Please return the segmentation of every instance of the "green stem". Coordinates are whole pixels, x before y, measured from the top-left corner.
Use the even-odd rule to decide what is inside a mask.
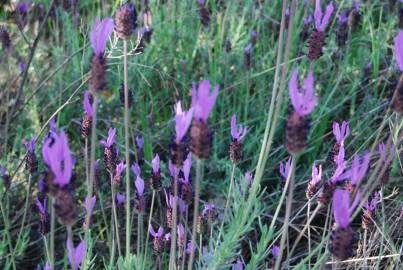
[[[174,184],[174,192],[173,207],[173,224],[171,232],[171,239],[170,254],[169,269],[175,269],[176,251],[177,228],[177,207],[178,187],[178,179],[177,175],[178,171],[176,167],[175,169]]]
[[[195,243],[196,241],[197,222],[199,207],[200,187],[201,172],[202,168],[202,163],[201,159],[197,158],[196,159],[196,170],[195,187],[195,191],[194,212],[193,217],[192,236],[191,243]],[[196,246],[192,245],[191,252],[189,259],[188,266],[188,270],[192,270],[195,252],[195,247]],[[200,245],[199,250],[200,251],[201,250],[201,246]]]
[[[293,153],[291,167],[289,173],[287,177],[287,182],[289,182],[289,187],[287,200],[286,211],[284,221],[283,230],[281,239],[280,244],[280,248],[275,265],[275,270],[280,269],[280,265],[284,247],[288,232],[289,219],[290,219],[292,204],[294,188],[294,182],[295,170],[298,157],[298,155]]]
[[[9,250],[11,257],[11,261],[14,270],[16,269],[15,260],[14,260],[12,244],[9,228],[10,228],[10,225],[7,218],[3,203],[3,200],[0,200],[0,207],[2,214],[4,226],[5,235],[6,235],[9,248]]]
[[[43,235],[43,240],[45,248],[45,253],[47,261],[48,262],[49,262],[51,258],[50,257],[49,249],[48,245],[48,241],[47,240],[46,235]]]
[[[151,225],[151,223],[153,212],[154,205],[156,192],[157,191],[153,190],[152,195],[151,206],[150,211],[147,228],[146,229],[146,240],[144,248],[144,258],[142,266],[142,269],[144,269],[145,264],[144,266],[146,259],[147,261],[148,241],[149,243],[149,231],[148,231]]]
[[[19,243],[21,239],[21,234],[22,236],[25,225],[26,218],[27,212],[28,206],[29,208],[30,192],[32,179],[32,175],[30,174],[29,173],[28,182],[26,197],[24,208],[24,212],[23,215],[20,229],[18,235],[16,245],[16,247],[19,246]],[[14,248],[13,252],[14,252],[16,251]],[[13,257],[15,254],[13,253]]]
[[[76,270],[77,269],[76,265],[75,256],[75,252],[73,240],[73,236],[72,229],[71,225],[67,225],[69,226],[66,226],[68,236],[67,241],[71,248],[70,252],[71,264],[71,268],[72,270]]]
[[[113,221],[115,228],[115,234],[119,257],[121,257],[121,250],[119,233],[119,229],[117,213],[116,209],[115,192],[115,185],[113,179],[113,175],[114,174],[110,173],[111,182],[112,200],[112,209]]]
[[[52,196],[50,206],[51,204],[51,219],[50,238],[50,246],[51,260],[50,265],[51,263],[51,269],[54,270],[55,268],[55,251],[54,247],[55,229],[55,216],[56,218],[55,209],[55,197],[54,199]]]
[[[230,180],[230,184],[228,192],[225,206],[224,210],[224,214],[223,219],[220,226],[219,232],[216,243],[215,248],[216,249],[220,240],[224,225],[225,219],[227,215],[228,205],[229,207],[230,197],[231,195],[234,182],[234,177],[236,165],[237,164],[233,163]]]
[[[131,232],[130,217],[131,217],[130,212],[131,208],[130,203],[130,164],[129,145],[130,141],[129,134],[129,125],[130,121],[129,116],[129,108],[128,85],[128,68],[127,49],[128,51],[127,45],[127,41],[125,40],[123,41],[124,49],[123,53],[124,61],[124,120],[125,142],[125,150],[126,172],[126,231],[126,257],[127,259],[130,253]]]

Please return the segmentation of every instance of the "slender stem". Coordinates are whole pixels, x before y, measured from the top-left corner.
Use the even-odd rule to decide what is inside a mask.
[[[95,160],[97,133],[96,135],[97,117],[98,105],[99,99],[95,94],[92,106],[93,112],[91,128],[91,143],[90,162],[86,161],[86,167],[89,166],[89,177],[87,187],[87,195],[89,199],[93,197],[93,188],[95,180],[95,168],[93,165]],[[89,224],[90,226],[90,215],[86,215],[85,225],[85,239],[86,243],[89,243],[90,235]],[[90,213],[90,203],[86,207],[86,213]],[[84,260],[84,267],[85,265],[87,260]],[[87,153],[86,155],[86,160],[88,160]],[[86,140],[86,148],[87,146],[87,138]],[[85,149],[86,154],[88,149]],[[87,256],[87,249],[86,254]]]
[[[308,257],[309,255],[308,262],[308,269],[310,270],[311,268],[311,239],[310,230],[310,226],[308,226]],[[309,198],[307,209],[307,220],[309,220],[310,214],[311,201]],[[291,254],[290,252],[289,254]]]
[[[111,225],[110,223],[111,229],[111,233],[112,237],[111,244],[111,250],[110,265],[110,269],[113,269],[115,255],[116,251],[115,236],[115,227],[112,221],[114,215],[112,210],[111,215]]]
[[[43,240],[45,249],[45,253],[47,262],[49,262],[51,258],[50,259],[50,254],[49,250],[48,243],[46,236],[47,235],[43,235]]]
[[[114,174],[110,173],[111,182],[112,200],[112,210],[113,220],[115,228],[116,242],[117,244],[119,257],[121,257],[121,250],[119,232],[119,228],[117,214],[116,208],[115,193],[115,185],[113,181],[113,175]]]
[[[52,196],[50,206],[51,204],[51,219],[50,238],[50,246],[51,260],[50,265],[51,263],[51,269],[54,270],[55,268],[55,250],[54,246],[55,230],[55,208],[54,202],[55,204],[55,198],[53,198]]]
[[[171,241],[170,254],[169,269],[175,269],[176,251],[177,228],[177,207],[178,187],[178,171],[175,167],[174,185],[174,189],[173,210],[173,224],[171,232]]]
[[[156,192],[157,191],[153,190],[152,195],[151,206],[150,211],[147,228],[146,231],[146,240],[144,248],[144,258],[143,262],[142,269],[144,269],[144,264],[147,259],[148,244],[149,240],[149,235],[148,231],[151,225],[151,223],[153,212],[154,205]]]
[[[66,226],[68,236],[67,241],[68,241],[68,245],[72,248],[70,250],[71,266],[72,270],[76,270],[77,269],[76,265],[75,250],[73,240],[73,236],[72,229],[71,225],[67,225],[69,226]]]
[[[123,41],[124,49],[123,55],[124,57],[124,112],[125,146],[125,150],[126,172],[126,229],[126,259],[130,253],[131,229],[130,220],[130,212],[131,208],[130,203],[130,164],[129,145],[130,141],[129,130],[129,125],[130,121],[129,116],[129,108],[128,85],[128,68],[127,49],[128,51],[127,45],[127,41],[125,40]]]
[[[364,229],[363,242],[363,251],[364,265],[364,269],[367,269],[368,268],[366,256],[366,250],[367,234],[367,229]]]
[[[289,181],[289,187],[287,201],[286,209],[283,228],[282,237],[281,237],[279,254],[276,261],[274,270],[280,269],[281,260],[285,243],[287,236],[288,232],[288,228],[291,211],[292,205],[293,196],[294,188],[294,179],[296,164],[298,158],[298,154],[293,154],[291,166],[289,174],[287,178],[287,181]]]
[[[187,230],[188,216],[188,207],[186,207],[185,216],[184,225],[185,223],[185,243],[188,243],[187,242],[187,232],[186,234]],[[183,250],[183,257],[181,263],[181,268],[182,270],[185,269],[186,252],[186,245],[187,244],[185,244]]]
[[[97,193],[99,198],[99,202],[103,219],[105,226],[106,233],[107,235],[107,239],[110,240],[111,234],[109,227],[108,229],[108,224],[106,214],[104,207],[103,195],[102,194],[99,190]]]
[[[216,249],[220,240],[224,225],[225,220],[227,213],[228,208],[230,200],[230,197],[232,193],[232,190],[234,182],[234,177],[236,165],[237,164],[233,163],[230,180],[230,184],[228,192],[225,206],[224,211],[224,215],[220,226],[219,233],[217,238],[216,245],[215,249]]]
[[[197,158],[196,159],[196,168],[195,189],[195,193],[194,210],[193,219],[192,234],[191,243],[195,243],[196,240],[197,222],[199,207],[200,187],[201,171],[202,163],[201,159]],[[195,252],[195,245],[192,245],[191,251],[188,264],[188,270],[192,270]],[[201,246],[199,246],[199,251],[201,250]]]
[[[25,203],[24,207],[24,211],[23,215],[20,229],[18,235],[17,239],[16,246],[18,246],[25,226],[26,216],[28,211],[27,210],[29,206],[30,194],[31,186],[32,176],[33,175],[29,174],[28,181],[27,191]],[[12,251],[15,252],[15,249]]]
[[[138,214],[137,223],[137,254],[140,254],[141,252],[142,232],[143,214],[141,213]]]
[[[10,225],[4,208],[3,201],[4,200],[0,200],[0,209],[2,213],[5,234],[7,238],[9,249],[10,255],[11,253],[11,261],[14,270],[16,269],[15,261],[14,260],[12,244],[10,233],[9,228],[10,230]]]

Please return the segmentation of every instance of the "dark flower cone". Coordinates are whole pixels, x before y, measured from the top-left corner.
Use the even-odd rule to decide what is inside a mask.
[[[106,60],[103,55],[93,55],[92,59],[91,60],[91,68],[90,81],[89,83],[92,94],[95,94],[101,92],[106,89],[107,83],[107,77],[106,75],[107,71],[107,67]]]
[[[2,45],[2,46],[4,50],[9,50],[11,47],[11,39],[8,30],[4,27],[0,27],[0,38]]]
[[[50,217],[48,213],[42,214],[41,212],[40,214],[40,218],[39,229],[41,234],[44,235],[48,234],[50,231]]]
[[[116,152],[112,145],[111,147],[105,147],[104,150],[104,160],[105,166],[110,173],[113,173],[116,165]]]
[[[170,229],[172,229],[173,225],[173,210],[171,208],[167,208],[166,215],[167,227]]]
[[[232,162],[237,163],[242,160],[243,154],[243,145],[242,143],[237,141],[238,140],[233,140],[231,144],[230,143],[230,148],[229,152],[230,154],[230,158]]]
[[[286,130],[286,145],[289,152],[295,154],[301,152],[305,147],[308,133],[309,129],[309,121],[307,117],[301,116],[294,111],[289,113],[287,117]]]
[[[120,93],[120,100],[123,106],[124,106],[125,102],[124,87],[124,86],[122,83],[120,89],[119,95]],[[129,109],[132,105],[133,101],[133,94],[131,89],[129,87],[128,92],[128,101]]]
[[[348,23],[351,33],[356,32],[361,21],[361,16],[360,12],[355,9],[352,9],[349,14],[348,21]]]
[[[92,118],[87,115],[84,115],[81,122],[81,135],[83,138],[87,138],[89,136],[91,132]]]
[[[154,252],[156,255],[160,255],[164,249],[164,242],[162,238],[160,238],[154,237],[153,242],[153,248]]]
[[[211,155],[212,137],[212,133],[208,124],[202,121],[198,120],[193,120],[193,122],[190,133],[191,135],[190,151],[196,156],[201,159],[209,159],[210,155]]]
[[[207,27],[209,25],[210,21],[210,12],[208,8],[207,8],[203,5],[199,4],[199,14],[201,22],[203,25],[203,26]]]
[[[211,210],[208,210],[206,215],[207,217],[207,221],[209,225],[210,223],[210,225],[214,223],[218,217],[218,214],[216,210],[214,209],[210,209]]]
[[[252,66],[252,55],[250,51],[248,52],[244,51],[244,67],[246,70],[250,70]]]
[[[158,191],[161,189],[161,176],[160,172],[155,173],[153,172],[150,179],[150,185],[153,190]]]
[[[398,84],[396,88],[395,98],[393,104],[393,108],[396,113],[401,114],[403,113],[403,73],[400,77]]]
[[[373,212],[368,209],[365,209],[362,215],[362,228],[366,230],[368,230],[373,224],[372,220],[373,214]]]
[[[117,9],[115,17],[115,28],[119,38],[124,39],[129,39],[137,25],[136,22],[137,18],[136,16],[136,12],[133,5],[131,4],[126,4]]]
[[[327,206],[329,203],[331,198],[332,198],[335,187],[336,186],[332,183],[325,183],[322,190],[319,194],[317,201],[324,206]]]
[[[45,171],[44,181],[45,187],[45,192],[49,195],[53,197],[56,197],[58,192],[58,187],[54,185],[53,180],[54,182],[54,175],[49,169],[46,173]]]
[[[399,24],[398,24],[400,29],[403,29],[403,7],[400,7],[399,10]]]
[[[38,162],[35,153],[28,151],[26,158],[26,168],[29,172],[31,175],[37,172],[38,164]]]
[[[136,147],[137,161],[138,165],[140,166],[144,165],[144,152],[143,148]],[[130,160],[134,160],[136,159],[132,159]]]
[[[308,186],[306,192],[306,198],[309,199],[310,199],[316,194],[317,190],[317,184],[314,184],[308,183]]]
[[[336,35],[336,42],[339,48],[340,47],[344,47],[346,43],[348,36],[348,24],[346,23],[340,23],[337,28]]]
[[[344,184],[346,185],[344,186],[346,190],[350,192],[350,193],[354,193],[356,188],[357,187],[350,182],[352,181],[348,181]]]
[[[70,189],[66,187],[63,187],[58,190],[56,198],[55,207],[56,213],[60,224],[65,225],[72,225],[75,223],[76,219],[76,212],[74,202],[74,198],[72,193]]]
[[[311,35],[311,37],[309,41],[308,54],[308,58],[310,61],[314,61],[319,59],[323,54],[323,47],[325,44],[325,40],[326,36],[324,32],[315,30]]]
[[[136,198],[135,204],[136,210],[137,210],[139,214],[144,214],[146,210],[146,201],[144,196],[143,196]]]
[[[188,150],[185,143],[182,142],[178,143],[173,139],[170,145],[170,149],[171,159],[174,165],[178,168],[182,167],[184,160],[185,160],[188,153]]]
[[[354,233],[351,227],[344,228],[338,227],[340,228],[337,228],[332,231],[330,247],[329,248],[334,257],[340,260],[345,260],[353,256],[353,251],[355,239]]]
[[[197,217],[197,223],[196,230],[198,234],[200,234],[204,233],[204,225],[205,225],[203,216],[200,213]]]
[[[186,183],[182,183],[180,187],[181,189],[181,197],[184,201],[186,205],[190,205],[193,199],[193,191],[192,186],[189,182],[189,184]]]
[[[121,177],[120,175],[115,175],[113,178],[113,183],[115,187],[118,187],[120,185]]]

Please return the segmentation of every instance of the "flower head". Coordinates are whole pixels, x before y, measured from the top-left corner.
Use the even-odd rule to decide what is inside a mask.
[[[343,146],[341,146],[338,154],[335,161],[336,163],[336,168],[330,180],[333,183],[337,183],[337,182],[346,178],[348,177],[344,174],[343,173],[346,168],[347,164],[347,163],[344,158],[345,156],[345,151]]]
[[[116,166],[115,175],[117,176],[121,176],[122,172],[125,170],[126,166],[126,165],[123,161],[121,162]]]
[[[330,18],[331,15],[334,9],[333,2],[331,1],[327,6],[325,11],[325,15],[323,17],[320,0],[316,0],[315,13],[314,11],[315,26],[317,31],[324,31],[324,30],[329,22]]]
[[[172,179],[175,177],[175,173],[176,173],[175,167],[172,161],[173,160],[169,160],[168,166],[169,168],[169,172]]]
[[[152,161],[152,167],[153,173],[158,173],[160,170],[160,158],[158,154],[156,154]]]
[[[139,176],[138,174],[135,181],[135,185],[137,192],[138,196],[141,197],[144,195],[144,180],[140,177],[140,173]]]
[[[308,16],[304,18],[303,19],[303,24],[305,25],[309,25],[312,21],[312,16]]]
[[[251,187],[253,180],[253,173],[249,171],[248,170],[245,174],[245,179],[249,187],[250,185]]]
[[[136,144],[139,149],[143,148],[144,142],[144,138],[141,136],[136,136]]]
[[[141,173],[141,169],[138,164],[134,162],[132,166],[131,167],[132,170],[136,176],[139,176]]]
[[[206,216],[206,214],[210,211],[215,210],[215,205],[207,203],[204,204],[204,210],[203,208],[202,215],[205,216]]]
[[[343,25],[347,24],[348,20],[348,11],[346,10],[344,11],[342,11],[338,16],[338,22],[337,20],[338,25]]]
[[[247,132],[247,127],[240,125],[238,131],[237,123],[236,114],[234,114],[231,119],[231,135],[233,139],[233,140],[240,141],[244,138]]]
[[[39,198],[36,199],[36,204],[40,213],[43,215],[47,214],[46,213],[47,198],[44,198],[44,200],[42,204],[40,200],[39,199]]]
[[[106,46],[106,43],[114,28],[114,24],[112,19],[108,17],[104,18],[102,21],[97,17],[92,27],[90,35],[91,45],[93,49],[95,55],[99,55],[103,54],[104,51]]]
[[[184,183],[190,183],[189,179],[190,171],[192,164],[192,155],[193,154],[189,153],[185,161],[184,162],[182,170],[184,175],[184,179],[181,181]]]
[[[298,71],[299,70],[295,69],[292,74],[289,84],[290,96],[292,104],[296,112],[301,116],[307,115],[312,112],[318,101],[318,99],[314,93],[314,77],[312,71],[310,71],[306,79],[304,80],[302,88],[298,88]]]
[[[72,175],[73,165],[73,159],[69,149],[68,140],[66,135],[63,129],[60,134],[54,133],[52,139],[46,139],[42,147],[42,154],[44,162],[46,163],[54,175],[54,183],[60,186],[64,186],[69,183]]]
[[[343,121],[340,128],[340,126],[339,123],[335,122],[333,122],[333,133],[335,137],[338,144],[342,146],[344,146],[344,142],[348,135],[349,135],[350,131],[348,122],[344,121]]]
[[[379,192],[375,192],[375,193],[370,202],[368,200],[363,204],[364,208],[372,212],[376,209],[376,205],[379,201],[379,197],[380,198]]]
[[[32,3],[28,2],[19,2],[16,6],[17,11],[21,14],[26,14],[28,12],[32,5]]]
[[[233,270],[243,270],[244,268],[244,263],[238,258],[236,262],[236,263],[233,264],[232,269]]]
[[[403,31],[399,31],[398,35],[395,37],[394,42],[395,55],[397,63],[401,72],[403,72]]]
[[[116,194],[116,201],[118,205],[120,205],[124,204],[125,200],[125,195],[119,192]]]
[[[187,254],[191,254],[192,249],[193,251],[194,246],[191,240],[188,240],[186,247],[185,253]]]
[[[152,225],[150,225],[149,229],[149,233],[155,238],[162,238],[162,237],[164,233],[164,229],[161,227],[160,226],[157,232],[154,231],[156,230],[154,230]]]
[[[74,257],[75,266],[78,268],[82,262],[85,256],[86,250],[86,244],[84,240],[82,240],[79,245],[75,248],[72,246],[71,245],[69,241],[67,241],[67,248],[68,258],[71,265],[72,265],[73,259],[73,255]]]
[[[28,143],[24,138],[22,142],[23,144],[26,148],[28,152],[32,154],[33,153],[35,152],[35,146],[36,138],[34,137],[30,139]]]
[[[311,179],[309,183],[309,184],[313,185],[317,185],[321,181],[322,175],[322,165],[319,165],[319,170],[313,163],[312,170],[312,174]]]
[[[211,87],[210,81],[204,80],[199,83],[197,90],[196,88],[196,84],[192,84],[192,107],[194,110],[194,117],[199,120],[206,122],[209,115],[215,103],[218,94],[219,88],[218,84],[215,86],[213,91],[210,93]]]
[[[272,251],[272,256],[275,258],[277,258],[280,252],[280,247],[276,245],[275,244],[272,248],[271,253]]]
[[[173,195],[167,193],[165,188],[164,190],[165,196],[167,207],[168,207],[172,209],[173,205],[174,196],[171,196]]]
[[[108,147],[108,148],[112,146],[115,142],[116,138],[116,129],[114,128],[110,128],[108,132],[108,136],[107,140],[101,140],[100,142],[104,147]]]
[[[285,164],[282,161],[280,164],[280,169],[279,167],[280,173],[284,179],[287,179],[290,171],[292,160],[292,159],[290,156],[288,160],[287,160]]]
[[[360,196],[359,191],[357,194],[353,202],[350,205],[350,194],[351,193],[346,190],[341,189],[337,189],[334,191],[333,198],[333,212],[336,223],[336,224],[342,228],[347,228],[349,225],[351,221],[351,215],[354,210],[359,202],[360,198]]]
[[[183,240],[185,236],[185,231],[184,227],[182,223],[181,222],[178,226],[177,230],[178,236],[178,240]]]
[[[390,148],[390,154],[389,158],[387,158],[387,154],[386,147],[384,143],[380,143],[378,147],[378,150],[380,157],[379,159],[383,162],[386,163],[388,163],[392,161],[394,156],[394,146],[393,144]]]
[[[359,155],[356,154],[352,163],[350,170],[346,173],[346,177],[350,178],[352,184],[354,185],[358,185],[359,183],[364,177],[368,169],[370,160],[370,153],[365,153],[361,161]]]
[[[93,111],[92,106],[89,99],[90,92],[85,90],[84,95],[83,105],[85,113],[88,117],[92,118],[93,115]]]
[[[180,100],[175,106],[175,111],[176,113],[175,118],[175,122],[176,142],[180,142],[182,140],[186,133],[191,123],[192,118],[193,114],[193,108],[192,108],[187,111],[183,111],[182,108]]]
[[[93,209],[95,205],[96,201],[96,196],[91,197],[91,198],[87,196],[85,199],[85,208],[87,212],[87,215],[92,216]]]

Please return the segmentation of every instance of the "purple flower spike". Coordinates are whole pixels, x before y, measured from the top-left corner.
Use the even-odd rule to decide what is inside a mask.
[[[158,154],[157,153],[152,161],[152,167],[153,173],[158,173],[160,170],[160,158]]]
[[[312,21],[312,16],[307,16],[309,17],[305,17],[303,20],[303,24],[306,25],[310,24]]]
[[[401,72],[403,72],[403,31],[399,31],[399,32],[395,38],[394,41],[394,45],[396,61],[398,65]]]
[[[110,128],[108,132],[108,136],[107,140],[101,140],[100,143],[105,147],[110,147],[115,143],[116,137],[116,129],[114,128]]]
[[[309,183],[312,185],[317,185],[321,181],[322,175],[322,165],[319,165],[319,169],[314,165],[312,167],[312,175],[311,179]]]
[[[91,198],[88,197],[88,195],[85,199],[85,208],[89,210],[90,211],[86,213],[91,216],[92,214],[92,212],[96,202],[96,197],[95,195]]]
[[[354,0],[352,0],[352,5],[353,9],[356,9],[354,10],[359,11],[360,9],[360,5],[358,1]]]
[[[185,161],[184,162],[182,170],[183,170],[184,177],[183,182],[186,183],[190,183],[189,179],[190,171],[192,163],[192,155],[193,154],[189,153]]]
[[[291,166],[292,160],[290,156],[289,158],[285,164],[282,161],[280,164],[280,169],[279,167],[280,173],[284,179],[287,179]]]
[[[345,156],[345,151],[343,146],[341,146],[339,150],[339,152],[336,158],[336,168],[330,180],[332,183],[336,183],[340,180],[342,180],[348,177],[349,176],[346,176],[342,175],[347,165],[347,163],[344,158]]]
[[[92,118],[93,115],[93,111],[92,106],[89,99],[90,92],[85,90],[84,95],[83,105],[85,113],[88,117]]]
[[[348,122],[344,121],[343,121],[341,125],[341,129],[339,123],[335,122],[333,122],[333,133],[335,137],[337,142],[340,146],[344,146],[344,142],[348,135],[349,135],[350,131]]]
[[[175,176],[175,170],[176,172],[175,168],[174,163],[173,165],[172,160],[169,160],[168,166],[169,168],[170,175],[173,179]]]
[[[132,166],[131,167],[132,171],[134,172],[136,176],[140,176],[141,172],[141,169],[138,164],[134,162]]]
[[[191,254],[192,249],[193,251],[193,246],[194,246],[191,240],[190,239],[187,243],[185,253],[187,254]]]
[[[173,205],[173,202],[174,198],[170,193],[168,196],[168,192],[167,194],[166,189],[164,189],[165,197],[167,206],[172,209]]]
[[[44,199],[43,203],[40,202],[39,198],[36,199],[36,204],[38,208],[38,209],[42,215],[46,215],[46,208],[47,202],[47,198]]]
[[[245,173],[245,179],[248,185],[251,186],[253,181],[253,176],[252,172],[248,171]]]
[[[121,193],[118,192],[116,195],[116,200],[118,205],[123,205],[125,201],[125,195]]]
[[[26,2],[21,2],[16,5],[16,9],[17,9],[19,13],[24,14],[26,14],[28,12],[32,5],[32,3]]]
[[[103,54],[104,51],[106,46],[106,43],[114,28],[114,24],[112,19],[108,17],[103,19],[102,21],[97,17],[92,27],[90,35],[91,45],[93,49],[94,53],[94,54],[99,55]]]
[[[289,88],[291,101],[294,108],[297,113],[301,116],[307,115],[312,112],[318,101],[318,99],[314,93],[314,77],[312,71],[310,71],[307,77],[304,81],[303,86],[300,90],[298,87],[298,71],[299,70],[295,69],[292,74],[289,84]]]
[[[46,139],[42,147],[42,155],[44,161],[54,174],[54,183],[60,186],[64,186],[68,184],[71,178],[73,167],[73,159],[71,155],[68,143],[67,137],[63,129],[59,134],[55,133],[53,136],[53,141],[50,139]]]
[[[342,228],[346,228],[349,226],[350,222],[350,194],[348,191],[340,189],[336,189],[334,192],[333,199],[333,212],[336,223],[336,224]]]
[[[193,108],[192,108],[187,111],[183,111],[182,109],[181,102],[178,102],[175,106],[175,113],[176,111],[175,120],[176,142],[179,142],[178,143],[182,140],[186,133],[191,123],[192,118],[193,114]]]
[[[236,114],[234,114],[231,119],[231,133],[233,140],[235,140],[239,142],[244,138],[247,132],[247,127],[240,125],[238,131],[237,123]]]
[[[144,195],[144,180],[139,176],[141,175],[137,175],[135,182],[135,184],[138,196],[141,197]]]
[[[187,206],[185,202],[185,201],[180,198],[178,198],[178,202],[179,208],[180,213],[185,214],[186,210],[187,210]]]
[[[206,215],[208,211],[216,209],[215,208],[215,206],[213,204],[205,203],[204,208],[202,212],[203,217],[204,216]]]
[[[185,234],[185,230],[183,225],[181,222],[178,226],[177,231],[179,240],[180,239],[184,239]]]
[[[320,0],[316,0],[315,13],[314,11],[315,26],[317,31],[322,31],[322,33],[328,24],[330,19],[330,17],[334,9],[333,2],[331,1],[327,6],[325,11],[325,15],[323,16],[322,10],[321,7]]]
[[[358,185],[359,183],[364,177],[368,169],[370,160],[370,153],[366,153],[363,158],[361,163],[359,155],[355,155],[352,165],[348,173],[348,175],[353,185]]]
[[[47,262],[45,265],[44,269],[42,270],[52,270],[52,269],[49,263]]]
[[[141,136],[137,136],[136,138],[136,142],[137,146],[139,149],[143,148],[144,142],[144,138]]]
[[[75,248],[70,245],[68,240],[67,242],[67,246],[68,258],[71,265],[73,261],[72,255],[73,257],[74,255],[74,260],[76,268],[80,268],[79,267],[83,260],[85,256],[86,250],[86,244],[84,240],[82,240],[79,245]]]
[[[152,226],[153,225],[150,225],[149,232],[152,236],[156,238],[160,238],[162,237],[164,233],[164,229],[161,227],[160,226],[157,232],[155,232],[155,231]]]
[[[280,252],[280,250],[279,246],[275,245],[272,247],[272,256],[275,258],[277,258]]]
[[[28,143],[24,138],[22,142],[23,144],[26,148],[28,152],[33,153],[35,152],[35,146],[36,138],[34,137],[30,139]]]
[[[338,22],[337,20],[338,25],[343,25],[347,23],[348,21],[348,11],[345,11],[341,12],[338,16]]]
[[[379,202],[380,196],[379,192],[375,192],[375,193],[371,201],[369,203],[368,200],[364,203],[364,208],[365,208],[370,211],[373,212],[376,208],[376,204]]]
[[[232,269],[233,270],[243,270],[244,268],[244,263],[239,259],[237,259],[236,263],[233,264]]]
[[[126,166],[124,162],[123,161],[121,162],[116,166],[116,170],[115,175],[117,176],[121,176],[122,172],[125,170]]]
[[[210,93],[211,87],[210,81],[204,80],[199,83],[197,90],[196,88],[196,84],[192,84],[192,108],[194,108],[194,117],[199,120],[206,122],[209,115],[215,103],[218,94],[219,88],[218,84],[215,86],[213,91]]]

